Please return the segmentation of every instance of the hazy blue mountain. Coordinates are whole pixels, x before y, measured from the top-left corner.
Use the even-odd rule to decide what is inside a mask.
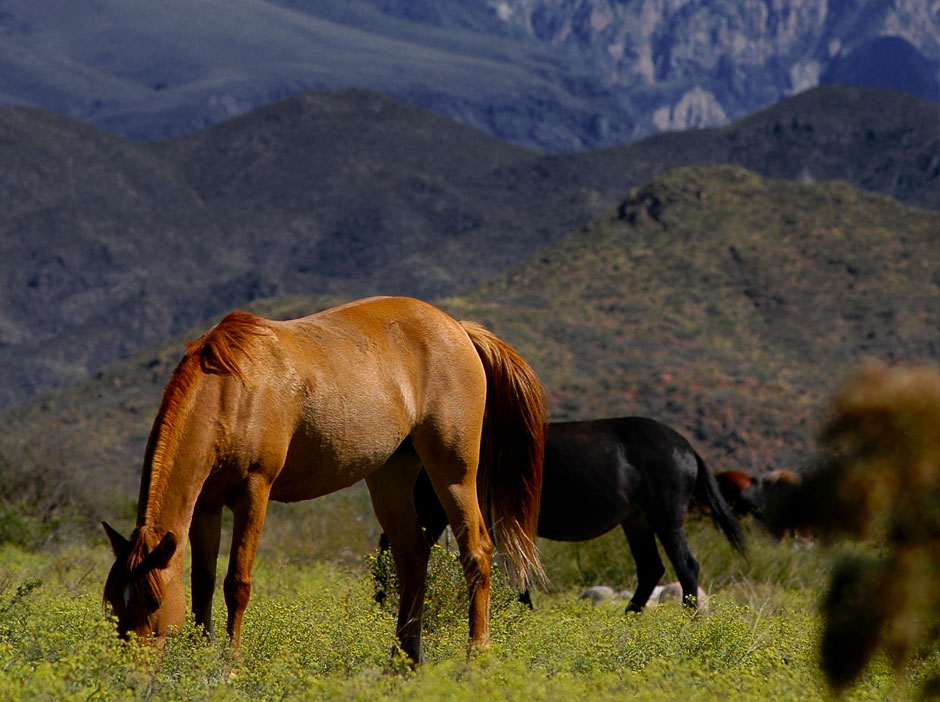
[[[822,84],[837,84],[897,90],[935,101],[940,100],[940,75],[937,64],[928,60],[907,41],[899,37],[883,37],[865,42],[857,48],[833,61],[820,79]]]
[[[940,5],[886,0],[554,0],[199,0],[6,0],[0,4],[0,103],[44,107],[134,139],[146,140],[190,132],[286,96],[310,89],[357,87],[376,90],[431,109],[504,140],[541,150],[567,151],[623,144],[660,131],[720,125],[822,82],[892,88],[937,101],[936,79],[940,61]]]

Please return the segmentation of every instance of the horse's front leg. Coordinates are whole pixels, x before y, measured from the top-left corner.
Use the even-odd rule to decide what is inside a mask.
[[[627,612],[640,612],[648,602],[649,598],[665,571],[655,540],[655,533],[644,516],[633,516],[626,519],[621,525],[626,537],[636,565],[637,579],[637,587],[627,608]]]
[[[256,474],[248,477],[245,490],[234,500],[231,506],[233,514],[233,530],[232,545],[228,569],[223,586],[228,615],[227,630],[232,645],[237,648],[239,642],[244,612],[250,597],[252,568],[262,530],[271,487],[270,482]]]
[[[212,603],[215,586],[217,560],[219,549],[221,529],[221,503],[212,504],[201,500],[196,504],[190,529],[189,536],[192,552],[192,609],[197,625],[204,627],[210,639],[215,635],[212,619]]]

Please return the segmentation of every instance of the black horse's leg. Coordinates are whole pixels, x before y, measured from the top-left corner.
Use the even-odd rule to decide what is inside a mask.
[[[417,664],[423,660],[421,632],[430,546],[421,532],[417,514],[410,503],[412,498],[411,482],[406,476],[418,474],[417,456],[403,452],[395,455],[381,468],[366,478],[376,516],[386,535],[392,552],[401,593],[399,604],[397,631],[402,650]]]
[[[413,493],[416,511],[418,515],[420,525],[424,528],[426,537],[430,545],[436,544],[448,524],[448,518],[435,492],[426,470],[422,469],[417,476]]]
[[[413,493],[414,503],[420,526],[424,529],[425,538],[430,546],[436,544],[448,524],[447,516],[436,495],[426,471],[422,467],[416,479]],[[377,586],[374,598],[379,604],[383,604],[387,597],[386,591],[391,585],[382,575],[376,574]],[[384,531],[380,536],[379,545],[380,554],[388,551],[390,547],[388,536]]]
[[[699,564],[690,552],[683,529],[681,525],[657,531],[664,550],[675,570],[682,588],[683,598],[683,604],[695,608],[697,603]]]
[[[659,555],[654,532],[644,516],[634,516],[629,518],[621,524],[636,564],[638,584],[633,596],[627,608],[627,612],[639,612],[646,604],[653,590],[666,570]]]
[[[215,586],[217,561],[219,551],[221,528],[221,504],[209,504],[198,500],[193,515],[189,535],[192,552],[192,608],[196,624],[203,626],[210,639],[215,635],[212,619],[212,603]]]

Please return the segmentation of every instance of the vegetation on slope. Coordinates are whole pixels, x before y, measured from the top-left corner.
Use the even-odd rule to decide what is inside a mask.
[[[600,215],[628,192],[673,167],[733,163],[764,175],[805,181],[839,179],[919,207],[940,208],[940,153],[934,104],[891,92],[830,87],[808,91],[723,128],[661,135],[636,144],[599,151],[549,156],[506,144],[430,112],[377,94],[353,90],[296,95],[191,135],[155,144],[136,144],[48,112],[0,107],[0,207],[6,214],[0,224],[0,406],[14,405],[43,390],[73,381],[207,319],[257,299],[294,294],[333,294],[353,298],[384,292],[438,298],[471,288]]]
[[[555,403],[554,416],[566,419],[629,414],[651,415],[685,432],[699,444],[714,469],[797,468],[810,457],[808,441],[815,430],[827,391],[853,364],[870,356],[888,361],[935,362],[939,355],[940,283],[935,264],[940,220],[935,214],[902,207],[895,202],[836,183],[810,186],[760,178],[738,168],[677,169],[636,191],[605,216],[471,293],[448,302],[450,312],[479,319],[516,344],[545,380]]]

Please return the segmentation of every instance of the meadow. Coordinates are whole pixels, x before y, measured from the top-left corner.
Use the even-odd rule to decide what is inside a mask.
[[[636,615],[624,614],[625,600],[591,604],[577,597],[585,585],[604,583],[619,588],[632,588],[633,565],[620,530],[586,544],[539,543],[551,582],[550,591],[534,593],[535,610],[523,606],[497,572],[491,609],[492,645],[468,658],[465,587],[455,557],[445,541],[432,553],[425,623],[426,664],[413,671],[395,645],[394,602],[375,602],[373,570],[389,565],[366,547],[378,532],[374,521],[360,517],[366,492],[355,488],[305,505],[273,506],[259,556],[239,654],[233,654],[221,635],[211,642],[191,623],[162,650],[119,641],[101,602],[101,586],[112,559],[103,537],[93,543],[60,535],[38,550],[7,543],[0,548],[0,700],[480,700],[553,700],[580,697],[596,700],[825,700],[834,697],[816,663],[821,622],[817,603],[828,584],[831,565],[837,554],[876,547],[844,544],[807,546],[797,542],[775,543],[755,525],[747,522],[748,560],[741,559],[705,519],[693,514],[687,527],[691,546],[702,567],[701,584],[710,595],[706,610],[695,613],[669,602]],[[920,680],[940,669],[940,652],[921,651],[897,676],[885,658],[876,658],[842,700],[914,700]],[[218,589],[214,614],[216,631],[224,631],[224,609]]]

